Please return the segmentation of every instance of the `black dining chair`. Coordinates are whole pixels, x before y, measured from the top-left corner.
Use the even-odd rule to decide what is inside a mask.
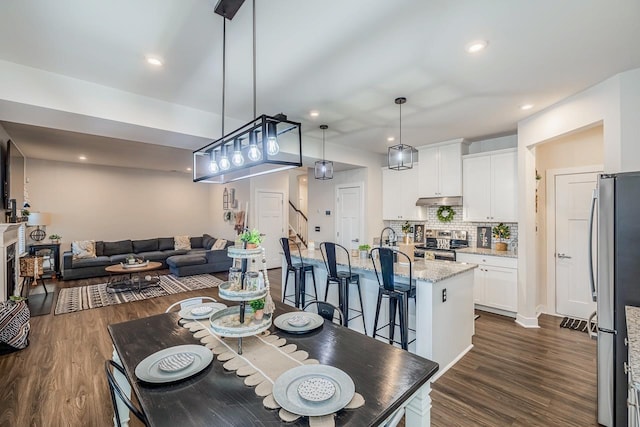
[[[327,272],[327,276],[325,292],[325,301],[327,301],[329,288],[330,283],[337,283],[339,287],[338,291],[339,299],[339,307],[344,315],[344,326],[348,327],[349,321],[362,316],[363,327],[365,335],[367,335],[362,296],[360,286],[360,276],[352,272],[350,259],[348,250],[344,247],[338,244],[330,242],[322,242],[320,245],[321,252]],[[354,284],[357,288],[360,305],[360,311],[349,307],[349,286]],[[347,262],[347,270],[338,270],[336,249],[342,252]],[[349,318],[350,310],[359,314]]]
[[[305,306],[306,288],[306,275],[310,272],[312,277],[315,297],[316,301],[318,299],[315,275],[314,270],[314,266],[310,264],[305,264],[302,259],[300,244],[292,239],[284,238],[280,238],[280,243],[284,253],[287,264],[287,270],[283,293],[282,302],[288,301],[294,303],[295,307],[299,308]],[[287,295],[287,289],[290,273],[294,273],[294,287],[293,300],[291,300],[291,295]],[[295,245],[300,262],[293,263],[291,257],[291,245]]]
[[[146,416],[143,411],[135,407],[131,401],[122,390],[116,381],[111,369],[111,367],[118,371],[126,378],[126,374],[124,368],[120,365],[112,360],[107,360],[105,363],[105,370],[114,411],[116,423],[118,427],[122,427],[122,422],[120,418],[120,414],[118,410],[117,399],[118,397],[127,406],[131,413],[132,413],[146,426],[148,426],[148,421]]]
[[[416,289],[413,283],[411,258],[405,253],[390,248],[382,247],[371,249],[370,257],[373,261],[375,274],[379,284],[379,288],[374,325],[373,337],[380,336],[389,340],[389,344],[397,343],[401,345],[402,349],[408,350],[408,344],[414,342],[415,339],[409,341],[408,337],[409,333],[408,316],[409,298],[416,299]],[[394,254],[400,259],[405,258],[408,263],[409,271],[408,284],[395,283],[394,262]],[[389,298],[389,322],[378,328],[379,314],[383,297]],[[396,325],[396,310],[398,313],[401,338],[400,342],[394,341],[394,337]],[[385,337],[377,332],[387,327],[389,328],[389,336]],[[379,259],[380,270],[380,274],[376,265],[375,258]],[[380,275],[382,278],[382,284],[380,281]]]
[[[337,314],[340,325],[344,326],[344,316],[341,310],[337,307],[332,304],[325,301],[319,301],[315,300],[308,303],[304,306],[303,311],[307,311],[307,307],[316,306],[317,313],[324,318],[332,322],[334,322],[335,315]]]

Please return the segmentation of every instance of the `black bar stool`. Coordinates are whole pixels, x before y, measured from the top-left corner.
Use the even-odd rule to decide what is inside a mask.
[[[349,321],[362,316],[364,332],[367,336],[366,325],[363,312],[363,304],[360,286],[360,275],[352,273],[350,259],[348,250],[341,245],[330,242],[321,242],[320,247],[327,272],[327,277],[325,293],[325,301],[327,301],[329,285],[332,282],[339,284],[339,307],[345,315],[344,322],[344,326],[348,326]],[[349,285],[354,283],[357,287],[360,304],[360,310],[349,308]],[[336,247],[345,253],[348,264],[348,271],[337,271]],[[359,313],[353,317],[349,317],[349,310]]]
[[[407,350],[409,343],[415,341],[415,339],[408,341],[408,334],[409,330],[408,321],[408,316],[409,298],[416,299],[416,291],[415,287],[412,283],[412,265],[411,260],[408,255],[402,252],[388,248],[372,248],[370,256],[372,258],[375,272],[379,284],[379,288],[375,318],[373,335],[374,339],[378,335],[388,339],[390,344],[396,343],[401,345],[402,349]],[[409,264],[409,284],[399,284],[394,282],[394,254],[405,257]],[[380,309],[383,297],[389,298],[389,322],[378,329],[378,324]],[[398,308],[401,342],[394,341],[394,336],[396,324],[396,308]],[[376,265],[374,251],[376,252],[380,265],[382,280],[382,285],[380,282],[380,277]],[[389,336],[385,337],[377,332],[385,327],[389,327]]]
[[[315,297],[316,301],[318,299],[315,275],[313,265],[305,264],[302,259],[300,246],[298,242],[285,238],[281,238],[280,243],[286,258],[287,266],[287,273],[284,286],[282,302],[288,301],[294,303],[296,308],[300,308],[305,305],[306,287],[306,274],[311,273],[312,277]],[[294,300],[290,299],[291,295],[287,295],[287,287],[290,273],[294,273]],[[291,251],[290,244],[296,244],[298,255],[300,259],[300,263],[292,263],[291,256]]]
[[[315,306],[318,314],[327,320],[333,323],[337,313],[340,326],[344,326],[344,318],[345,318],[340,309],[332,304],[325,301],[319,301],[315,300],[308,303],[304,306],[303,311],[308,311],[307,308],[311,306]]]

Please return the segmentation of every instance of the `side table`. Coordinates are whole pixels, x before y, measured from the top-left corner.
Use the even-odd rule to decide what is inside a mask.
[[[51,278],[56,277],[59,279],[61,278],[60,259],[60,243],[52,243],[50,244],[35,244],[29,246],[29,254],[38,256],[49,259],[49,266],[45,265],[43,273],[43,278]]]

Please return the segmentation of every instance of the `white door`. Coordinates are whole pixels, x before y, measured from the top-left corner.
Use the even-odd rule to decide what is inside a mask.
[[[279,242],[280,237],[285,237],[283,205],[284,197],[283,193],[275,192],[258,191],[256,211],[257,215],[257,229],[264,235],[262,244],[266,252],[267,268],[278,268],[281,264],[281,248]]]
[[[337,209],[336,216],[337,220],[336,233],[336,242],[348,249],[356,249],[359,245],[367,243],[363,240],[365,236],[361,236],[361,227],[363,223],[362,204],[362,188],[359,186],[351,186],[347,187],[338,187],[337,192]]]
[[[581,173],[568,175],[558,175],[555,179],[555,196],[556,236],[555,249],[556,287],[556,310],[558,314],[576,318],[587,319],[596,308],[596,303],[592,301],[590,290],[588,260],[588,242],[590,205],[592,194],[597,182],[597,173]]]

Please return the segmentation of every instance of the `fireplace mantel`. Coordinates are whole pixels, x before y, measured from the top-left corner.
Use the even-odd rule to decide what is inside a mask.
[[[7,290],[7,248],[13,244],[15,244],[15,251],[14,251],[16,263],[14,283],[18,283],[19,272],[17,266],[18,264],[17,259],[19,255],[17,245],[18,247],[19,232],[20,228],[24,226],[22,223],[0,223],[0,301],[6,301],[9,297]],[[9,290],[10,293],[16,293],[16,288],[12,292]]]

